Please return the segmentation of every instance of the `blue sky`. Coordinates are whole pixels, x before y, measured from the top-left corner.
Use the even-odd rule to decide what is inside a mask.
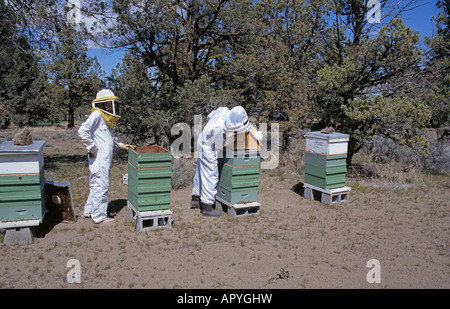
[[[434,23],[432,20],[433,16],[437,16],[438,12],[436,5],[436,0],[421,0],[417,2],[420,6],[408,12],[404,12],[402,16],[405,24],[414,30],[419,32],[422,42],[426,36],[431,37],[435,30]],[[96,56],[107,76],[111,73],[113,68],[115,68],[117,64],[122,62],[124,51],[122,50],[112,50],[90,49],[88,55],[92,57]]]
[[[97,57],[98,62],[99,62],[106,74],[106,76],[109,76],[112,72],[112,68],[113,70],[116,66],[116,65],[121,63],[125,52],[123,49],[106,50],[97,48],[92,48],[88,50],[88,56],[93,57]]]
[[[432,19],[433,17],[438,15],[438,9],[436,6],[436,0],[431,1],[427,0],[420,0],[418,4],[420,6],[410,11],[404,13],[402,17],[403,17],[404,23],[414,30],[418,31],[422,39],[426,36],[430,37],[432,36],[435,23]]]

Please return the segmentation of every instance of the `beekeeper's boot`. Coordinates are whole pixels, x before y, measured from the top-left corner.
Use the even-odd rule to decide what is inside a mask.
[[[202,216],[207,216],[218,217],[222,215],[222,212],[214,211],[212,205],[207,204],[203,203],[200,203],[201,213],[204,215]]]
[[[196,209],[200,208],[200,197],[195,195],[192,195],[191,203],[190,206],[191,204],[191,209]]]

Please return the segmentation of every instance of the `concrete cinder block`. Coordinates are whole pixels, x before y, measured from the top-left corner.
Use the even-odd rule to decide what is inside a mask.
[[[345,187],[327,190],[327,189],[320,188],[309,184],[305,184],[304,195],[306,199],[314,200],[318,200],[322,203],[329,205],[337,204],[348,201],[351,188],[349,187]]]
[[[308,199],[313,200],[313,195],[312,188],[306,187],[304,189],[304,198]]]
[[[322,193],[322,203],[330,205],[339,203],[346,202],[348,201],[349,191],[345,191],[347,192],[343,192],[332,194],[330,194]]]
[[[216,196],[216,200],[215,205],[217,209],[221,209],[229,215],[234,218],[253,215],[259,215],[260,211],[261,204],[257,202],[241,203],[230,203]]]
[[[166,210],[148,211],[143,212],[137,211],[135,207],[129,202],[127,204],[127,218],[129,222],[135,222],[135,226],[137,231],[141,233],[150,230],[165,228],[171,228],[173,223],[173,212],[169,209]]]
[[[136,229],[141,233],[150,230],[165,228],[171,228],[172,226],[173,218],[173,214],[171,213],[169,214],[163,214],[152,216],[140,217],[142,216],[137,216],[136,221]]]
[[[8,245],[19,244],[27,244],[32,243],[35,236],[35,232],[33,227],[24,227],[22,228],[16,228],[6,229],[6,232],[4,238],[4,244]]]

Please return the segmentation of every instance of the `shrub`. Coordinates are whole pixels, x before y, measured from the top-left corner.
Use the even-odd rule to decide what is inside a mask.
[[[423,163],[425,170],[435,173],[442,173],[450,170],[450,147],[448,143],[443,142],[439,141],[435,141],[430,144],[429,149],[429,154],[427,158],[425,158]]]
[[[193,180],[195,173],[195,161],[186,159],[175,159],[175,157],[172,161],[172,180],[171,178],[172,185],[172,189],[181,189],[190,185],[193,184]]]

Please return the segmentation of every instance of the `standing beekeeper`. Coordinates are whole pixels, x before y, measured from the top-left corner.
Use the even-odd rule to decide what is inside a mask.
[[[114,146],[125,149],[132,148],[136,148],[131,145],[120,143],[117,138],[112,135],[112,128],[115,122],[120,118],[119,107],[119,100],[110,89],[103,89],[97,93],[96,98],[92,103],[92,107],[90,116],[79,128],[78,133],[87,149],[88,155],[90,174],[89,180],[90,188],[90,193],[84,208],[83,217],[92,219],[96,224],[110,224],[115,222],[115,219],[107,217],[109,183],[109,177],[113,154],[113,150]]]
[[[223,213],[212,210],[215,202],[215,196],[217,192],[218,177],[217,150],[223,147],[227,131],[239,134],[247,132],[251,129],[251,125],[248,119],[245,109],[241,106],[237,106],[230,110],[225,107],[221,107],[209,114],[207,122],[197,141],[197,147],[198,153],[196,170],[194,178],[194,185],[192,193],[191,209],[200,208],[201,213],[205,216],[210,216],[217,217]],[[258,131],[258,136],[262,139],[262,133]]]

